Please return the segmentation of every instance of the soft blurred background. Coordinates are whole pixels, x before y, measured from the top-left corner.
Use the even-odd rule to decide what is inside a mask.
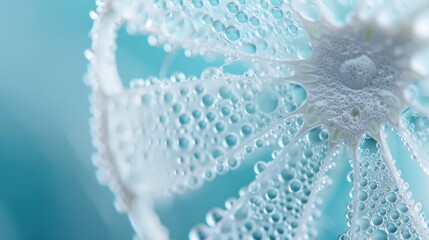
[[[88,97],[90,90],[84,83],[83,78],[87,64],[82,51],[90,46],[88,32],[92,24],[88,14],[95,6],[95,1],[89,0],[69,1],[47,0],[1,0],[0,7],[0,240],[38,239],[42,240],[67,239],[132,239],[133,231],[126,216],[117,213],[113,206],[113,196],[108,188],[100,186],[96,179],[90,157],[93,151],[89,131],[88,120],[90,116]]]
[[[97,239],[132,239],[133,231],[125,214],[118,214],[113,205],[114,196],[108,189],[97,182],[91,160],[92,148],[88,121],[90,117],[88,97],[90,90],[83,80],[87,65],[83,53],[90,45],[88,34],[92,24],[88,13],[96,6],[92,0],[63,1],[53,0],[2,0],[0,8],[0,239],[4,240]],[[212,207],[222,207],[225,200],[230,196],[237,196],[238,189],[246,185],[253,177],[252,168],[248,166],[241,170],[223,177],[216,182],[208,184],[199,192],[180,197],[172,204],[160,205],[158,210],[164,223],[170,228],[173,239],[185,239],[190,226],[204,221],[205,212]],[[160,74],[159,69],[167,55],[162,49],[149,47],[145,36],[130,37],[122,29],[119,34],[118,62],[120,74],[126,79]],[[345,214],[349,186],[345,180],[349,168],[345,167],[338,173],[338,179],[323,210],[326,216],[319,226],[323,231],[320,239],[334,239],[346,229]],[[168,73],[180,70],[188,74],[198,74],[208,64],[219,65],[217,61],[208,63],[198,58],[186,59],[179,50],[174,58]],[[418,189],[424,181],[420,169],[407,167],[411,179],[418,183],[415,187],[417,197],[428,200],[428,194]],[[396,149],[403,154],[407,158],[406,150]],[[257,156],[259,160],[267,160],[262,156]]]

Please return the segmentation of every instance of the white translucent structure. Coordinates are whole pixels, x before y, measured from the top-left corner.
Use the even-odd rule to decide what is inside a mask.
[[[348,206],[348,230],[339,239],[426,239],[429,233],[420,205],[413,200],[406,183],[402,180],[386,140],[386,132],[393,130],[403,141],[425,172],[429,174],[429,2],[422,0],[411,1],[295,0],[99,0],[92,15],[95,20],[92,36],[93,44],[87,55],[90,62],[88,80],[92,88],[93,136],[97,153],[94,158],[100,181],[107,184],[116,194],[118,207],[128,213],[140,239],[168,239],[168,230],[163,227],[153,209],[153,202],[170,195],[197,189],[220,174],[237,169],[253,151],[269,147],[273,149],[273,160],[268,163],[258,162],[255,166],[256,177],[238,199],[228,203],[225,210],[214,209],[208,213],[207,223],[196,226],[189,234],[190,239],[317,239],[316,228],[320,193],[329,183],[329,171],[336,166],[335,159],[342,147],[348,152],[353,170],[352,200]],[[115,54],[116,31],[123,23],[131,33],[150,35],[151,44],[183,47],[190,54],[220,54],[228,59],[248,61],[252,67],[245,75],[225,74],[221,68],[209,68],[199,78],[177,75],[167,79],[154,78],[134,81],[129,88],[123,87],[116,69]]]

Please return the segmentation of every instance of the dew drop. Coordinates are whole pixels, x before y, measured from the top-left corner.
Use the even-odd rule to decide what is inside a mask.
[[[392,203],[396,201],[397,197],[396,193],[392,192],[391,192],[387,194],[386,198],[388,201]]]
[[[252,127],[248,125],[243,125],[241,128],[241,133],[245,136],[247,136],[251,134],[252,132]]]
[[[181,125],[185,125],[189,123],[190,122],[190,118],[189,115],[185,114],[183,114],[179,116],[179,121]]]
[[[278,197],[278,193],[279,194],[277,189],[271,188],[273,189],[269,189],[266,194],[266,196],[265,196],[267,200],[274,200]]]
[[[371,219],[372,224],[376,226],[381,225],[383,223],[383,219],[379,216],[378,215],[374,215]]]
[[[223,211],[220,209],[215,208],[215,209],[210,210],[207,214],[206,219],[207,224],[210,226],[215,226],[216,224],[217,223],[221,221],[223,217]]]
[[[224,31],[225,27],[223,23],[219,21],[214,21],[213,24],[213,29],[215,32],[219,32]]]
[[[192,6],[195,8],[202,8],[203,6],[203,1],[201,0],[192,0]]]
[[[226,146],[232,148],[230,147],[234,147],[237,144],[238,140],[236,136],[232,134],[230,134],[225,137],[225,142]]]
[[[237,22],[242,23],[244,23],[248,21],[248,17],[247,16],[244,12],[240,11],[236,14],[236,16],[235,17],[237,21]]]
[[[210,0],[208,1],[211,6],[218,6],[219,4],[219,0]]]
[[[271,9],[271,13],[272,17],[278,20],[282,19],[283,18],[283,14],[282,10],[276,7]]]
[[[288,25],[288,29],[291,34],[297,34],[298,32],[298,27],[295,25]]]
[[[249,210],[248,212],[248,210],[246,206],[242,206],[238,208],[235,212],[233,216],[234,220],[241,221],[247,218]]]
[[[358,199],[361,201],[365,201],[368,197],[368,193],[367,192],[362,190],[363,191],[359,191],[358,195]]]
[[[300,181],[296,180],[292,180],[289,184],[289,190],[292,192],[297,192],[301,190],[302,184]]]
[[[240,38],[240,34],[239,30],[235,27],[234,26],[230,26],[226,28],[224,34],[224,38],[229,41],[233,41],[231,42],[238,40]]]
[[[250,20],[250,24],[253,26],[258,26],[260,23],[259,19],[255,17],[251,17]]]
[[[289,181],[293,179],[295,175],[294,171],[287,169],[283,169],[280,173],[280,178],[284,181]]]
[[[262,161],[257,161],[259,162],[255,163],[254,168],[254,172],[257,174],[259,174],[264,171],[266,167],[266,163]]]
[[[270,4],[277,7],[282,5],[283,1],[284,0],[270,0]]]
[[[208,95],[204,95],[202,99],[202,102],[204,106],[208,107],[212,105],[214,101],[213,97],[211,95],[207,94]]]
[[[277,95],[269,91],[265,90],[259,94],[257,101],[258,106],[260,110],[266,113],[270,113],[276,110],[279,101]]]
[[[387,233],[385,231],[378,229],[373,232],[371,236],[371,240],[387,240]]]
[[[190,141],[186,138],[182,137],[180,138],[179,139],[179,147],[182,149],[187,149],[189,147],[190,143]]]
[[[231,95],[231,90],[226,86],[224,86],[219,89],[219,93],[220,97],[224,99],[228,99]]]
[[[256,46],[254,44],[250,43],[247,43],[243,44],[242,48],[243,52],[247,53],[252,54],[256,53]]]
[[[238,6],[233,2],[231,2],[227,4],[227,10],[231,13],[236,13],[238,10]]]

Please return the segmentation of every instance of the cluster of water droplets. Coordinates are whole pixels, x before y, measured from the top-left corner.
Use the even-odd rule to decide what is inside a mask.
[[[402,113],[401,118],[401,128],[404,130],[399,133],[402,138],[403,142],[408,145],[411,153],[414,154],[414,158],[418,160],[422,168],[429,174],[429,117],[410,109],[407,109]]]
[[[164,49],[169,49],[178,43],[192,52],[202,53],[215,51],[231,55],[251,56],[265,59],[288,60],[295,60],[309,57],[311,50],[308,33],[303,29],[301,21],[292,13],[293,9],[291,5],[281,0],[244,0],[230,1],[208,0],[176,1],[158,0],[154,1],[135,1],[134,6],[126,15],[128,26],[132,32],[150,33],[149,43],[153,45],[168,44]],[[191,45],[188,39],[193,40]]]
[[[256,178],[247,188],[241,190],[238,199],[230,198],[225,204],[226,210],[217,208],[210,210],[206,217],[207,225],[198,225],[190,233],[191,239],[272,239],[295,239],[299,233],[301,239],[315,238],[316,231],[311,224],[313,219],[317,219],[319,213],[316,206],[318,204],[314,199],[310,199],[310,195],[315,194],[319,189],[318,185],[323,185],[320,175],[321,167],[327,156],[328,148],[328,134],[326,129],[318,128],[313,130],[297,141],[285,147],[273,156],[274,160],[269,163],[257,162],[254,167]],[[308,216],[303,213],[307,210],[311,212]],[[301,232],[297,233],[298,227],[301,227]],[[306,224],[304,228],[301,224]]]
[[[411,195],[407,190],[407,185],[399,178],[399,174],[394,165],[394,161],[386,150],[382,150],[382,147],[372,138],[367,138],[362,141],[357,157],[358,159],[353,173],[358,176],[353,175],[354,186],[352,192],[354,201],[348,204],[349,211],[346,215],[350,229],[338,239],[344,240],[349,239],[365,239],[369,238],[374,240],[395,239],[425,239],[423,235],[426,230],[421,229],[423,220],[420,215],[415,214],[421,210],[421,203],[416,203],[411,199]]]
[[[254,76],[241,77],[219,73],[219,69],[208,69],[201,79],[194,77],[186,78],[181,74],[167,80],[153,78],[145,81],[134,81],[130,90],[111,99],[107,106],[110,141],[110,147],[114,152],[122,178],[136,192],[146,191],[158,193],[167,189],[177,192],[182,192],[189,188],[197,188],[206,180],[213,180],[217,174],[223,174],[232,169],[236,169],[245,158],[253,152],[269,146],[284,147],[293,139],[302,124],[303,120],[300,116],[293,116],[292,112],[301,106],[306,97],[305,92],[301,87],[273,79],[261,78]],[[160,179],[155,186],[151,183],[154,179]]]

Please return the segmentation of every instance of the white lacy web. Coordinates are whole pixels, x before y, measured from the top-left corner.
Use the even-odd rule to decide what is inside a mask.
[[[321,191],[330,184],[329,171],[336,166],[335,162],[341,148],[345,148],[353,169],[353,198],[348,206],[347,218],[349,229],[339,239],[425,239],[428,235],[427,224],[420,213],[421,207],[411,197],[390,153],[383,126],[387,125],[400,135],[425,172],[429,172],[428,79],[428,61],[423,54],[428,52],[428,31],[424,24],[429,11],[426,1],[415,1],[411,4],[404,1],[349,1],[215,0],[107,0],[97,2],[97,9],[91,14],[95,21],[92,33],[93,47],[85,53],[90,61],[88,79],[92,90],[92,131],[97,152],[94,157],[100,181],[109,185],[116,195],[118,208],[128,213],[139,237],[145,239],[169,239],[168,231],[162,224],[153,209],[153,202],[171,195],[196,191],[206,182],[235,169],[255,152],[265,149],[272,151],[273,160],[268,163],[258,162],[255,166],[256,177],[236,200],[228,202],[226,209],[214,209],[207,214],[207,222],[194,227],[189,234],[190,239],[316,239]],[[116,30],[125,23],[130,33],[150,35],[151,44],[183,47],[190,54],[215,54],[251,62],[252,70],[242,75],[226,74],[219,68],[207,69],[200,78],[177,75],[167,79],[152,78],[134,82],[130,88],[124,88],[116,69]],[[293,70],[288,77],[281,73],[285,68]]]

